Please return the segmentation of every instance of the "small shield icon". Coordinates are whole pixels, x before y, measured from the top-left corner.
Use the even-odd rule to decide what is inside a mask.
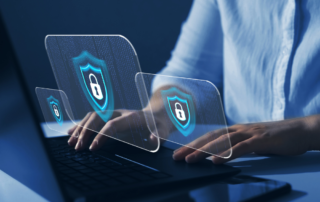
[[[63,123],[63,113],[62,113],[59,100],[56,99],[52,96],[51,96],[47,98],[47,101],[50,109],[55,119],[59,124],[61,126]]]
[[[162,90],[161,93],[162,99],[168,115],[169,115],[170,119],[172,122],[181,133],[185,136],[186,136],[190,135],[193,131],[195,127],[195,121],[196,117],[195,114],[195,110],[193,100],[191,95],[182,92],[178,89],[175,87],[173,87],[167,90]]]
[[[96,58],[87,51],[83,51],[78,57],[73,58],[74,65],[80,84],[85,95],[90,104],[100,117],[106,122],[108,121],[112,114],[114,107],[113,93],[111,84],[111,80],[109,75],[105,61],[100,59]]]

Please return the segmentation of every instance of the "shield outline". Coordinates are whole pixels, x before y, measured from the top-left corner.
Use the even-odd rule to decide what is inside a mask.
[[[104,60],[99,59],[90,54],[89,52],[85,50],[86,51],[82,51],[80,55],[76,57],[72,58],[75,70],[80,83],[80,85],[88,101],[94,110],[105,122],[107,122],[111,116],[113,112],[114,106],[113,90],[112,89],[111,81],[107,68],[107,66]],[[89,63],[93,68],[98,69],[99,69],[104,82],[104,85],[106,89],[106,98],[105,105],[101,107],[97,103],[91,95],[91,92],[89,91],[83,76],[82,72],[81,67],[87,66]]]
[[[89,94],[92,99],[95,103],[100,109],[100,110],[104,110],[106,106],[108,103],[108,93],[103,76],[101,69],[94,67],[89,63],[85,66],[80,66],[80,69],[84,83]],[[105,101],[103,105],[104,106],[100,106],[97,102],[93,97],[91,92],[88,87],[83,74],[83,71],[87,71],[87,69],[90,69],[96,73],[102,74],[101,75],[103,82],[106,94],[105,97]]]
[[[186,137],[192,133],[195,127],[196,118],[195,113],[195,108],[193,102],[192,96],[183,92],[181,92],[178,88],[174,87],[171,88],[167,90],[161,90],[161,93],[162,99],[168,115],[170,119],[177,129]],[[189,115],[189,119],[187,123],[183,125],[177,120],[174,114],[171,109],[170,102],[170,100],[178,100],[182,102],[186,103],[188,110]],[[169,96],[174,93],[175,93],[175,95],[170,97]],[[181,99],[184,98],[186,99]]]
[[[176,95],[173,97],[167,97],[169,108],[173,117],[174,117],[175,121],[178,122],[179,125],[184,129],[188,127],[190,123],[190,112],[187,100],[182,99],[176,96]],[[188,111],[188,116],[189,118],[186,124],[184,125],[183,125],[178,121],[171,108],[170,100],[171,101],[175,101],[173,100],[178,100],[183,103],[187,103],[186,104]]]
[[[63,124],[63,113],[62,113],[59,100],[58,100],[51,95],[51,96],[47,98],[47,101],[50,109],[54,117],[60,126]],[[55,113],[52,108],[52,104],[55,104],[58,108],[60,116],[60,118],[58,118],[55,114]]]

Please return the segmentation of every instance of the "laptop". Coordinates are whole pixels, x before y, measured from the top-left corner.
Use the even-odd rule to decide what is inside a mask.
[[[87,150],[77,152],[67,144],[68,136],[47,138],[41,127],[41,117],[36,113],[38,104],[32,99],[26,83],[14,50],[5,31],[3,24],[1,24],[1,42],[2,64],[0,77],[1,103],[0,109],[1,113],[0,152],[1,157],[0,169],[50,201],[100,201],[127,200],[148,194],[170,190],[175,190],[188,186],[193,187],[232,176],[240,172],[239,169],[224,165],[215,166],[209,160],[204,160],[196,164],[188,164],[182,161],[178,163],[172,159],[174,145],[167,144],[161,146],[158,152],[154,153],[147,152],[116,140],[110,140],[103,149],[94,153]]]

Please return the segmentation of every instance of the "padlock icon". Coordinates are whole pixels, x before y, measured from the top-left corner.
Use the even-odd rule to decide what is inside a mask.
[[[185,121],[186,119],[185,113],[183,109],[181,104],[177,102],[175,104],[175,113],[177,118],[181,121]],[[178,109],[178,105],[179,107],[181,109]]]
[[[101,89],[101,88],[95,75],[91,73],[89,76],[90,83],[91,89],[93,94],[96,99],[101,100],[103,99],[103,95]],[[94,77],[95,81],[95,83],[93,83],[91,77]]]
[[[59,112],[56,105],[53,105],[54,112],[57,117],[59,117]]]

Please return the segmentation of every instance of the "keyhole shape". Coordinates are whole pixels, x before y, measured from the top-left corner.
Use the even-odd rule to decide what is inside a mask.
[[[99,93],[97,87],[95,85],[95,90],[98,97],[99,95]]]

